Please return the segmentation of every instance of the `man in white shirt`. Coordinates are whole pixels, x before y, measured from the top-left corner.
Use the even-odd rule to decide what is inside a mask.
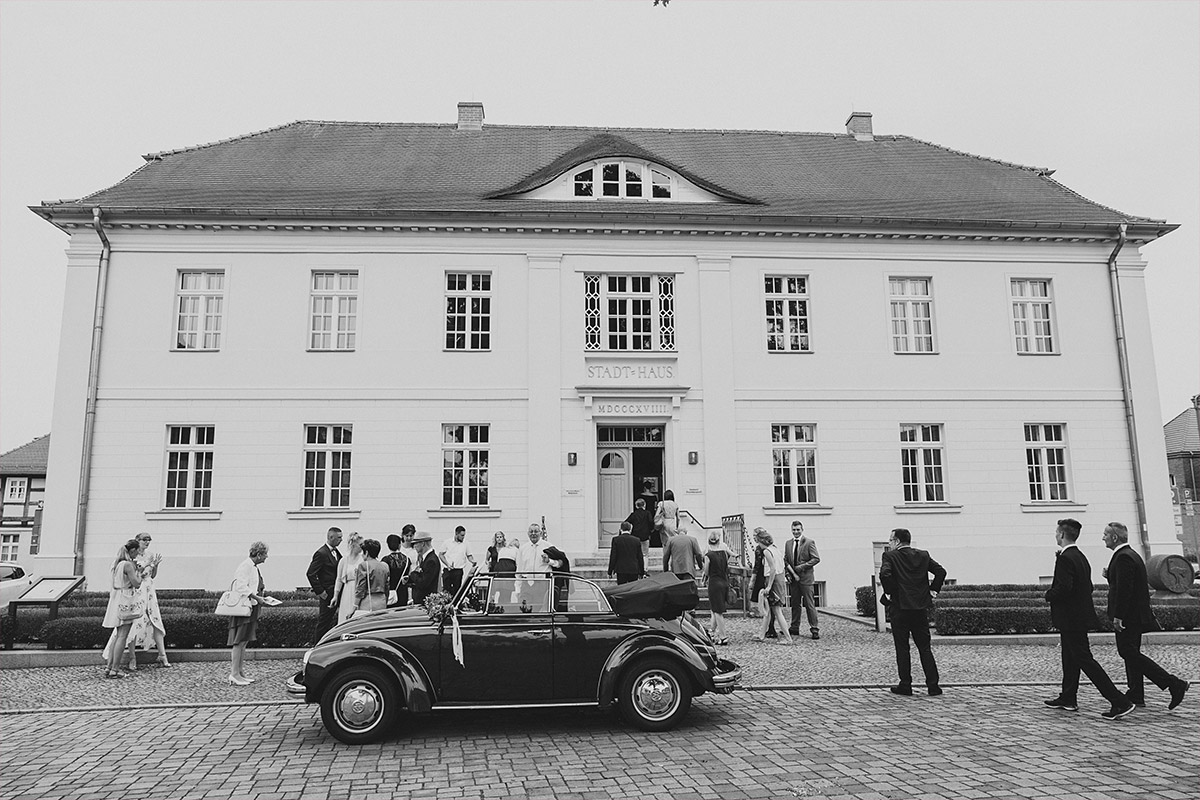
[[[443,566],[443,589],[453,596],[461,586],[465,569],[475,563],[475,559],[468,546],[465,542],[466,530],[464,526],[458,525],[455,530],[454,536],[444,542],[437,552]]]
[[[528,540],[520,543],[517,572],[545,574],[549,569],[547,561],[544,557],[544,552],[550,543],[542,538],[543,534],[541,527],[538,523],[530,523],[527,532]],[[524,575],[519,583],[522,602],[535,609],[543,609],[547,600],[548,583],[539,581],[532,575]]]

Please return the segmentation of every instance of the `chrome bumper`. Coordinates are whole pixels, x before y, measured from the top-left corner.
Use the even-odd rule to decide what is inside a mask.
[[[732,693],[741,680],[742,676],[742,669],[735,663],[722,658],[717,665],[717,669],[712,676],[714,691],[718,693]]]
[[[285,680],[285,689],[289,694],[298,695],[306,695],[306,686],[299,680],[303,677],[303,672],[299,672]]]

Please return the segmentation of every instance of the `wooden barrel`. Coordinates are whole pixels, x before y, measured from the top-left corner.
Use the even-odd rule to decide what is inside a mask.
[[[1167,591],[1178,594],[1185,594],[1193,583],[1195,576],[1191,563],[1180,555],[1171,554],[1161,555],[1151,555],[1146,563],[1148,582],[1152,588]]]

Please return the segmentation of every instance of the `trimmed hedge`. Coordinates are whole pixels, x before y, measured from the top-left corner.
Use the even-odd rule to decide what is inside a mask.
[[[257,647],[304,647],[310,640],[316,620],[316,609],[302,606],[286,607],[266,607],[259,613]],[[169,648],[222,648],[227,646],[228,620],[211,613],[182,612],[170,615],[164,622],[166,629],[165,641]],[[63,617],[47,622],[44,615],[39,637],[51,649],[103,649],[112,631],[102,626],[102,615]]]
[[[1044,604],[1041,608],[1029,607],[937,607],[934,616],[937,632],[942,635],[998,634],[1027,633],[1048,633],[1056,631],[1051,622],[1049,604]],[[1154,605],[1153,610],[1163,631],[1194,630],[1200,627],[1200,604],[1173,604],[1164,606]],[[1111,622],[1103,613],[1099,613],[1100,631],[1113,631]]]

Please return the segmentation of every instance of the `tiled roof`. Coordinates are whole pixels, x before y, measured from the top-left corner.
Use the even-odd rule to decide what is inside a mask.
[[[705,130],[516,126],[488,125],[481,131],[459,131],[456,125],[301,121],[234,139],[146,156],[148,162],[119,183],[78,200],[49,202],[34,210],[46,216],[100,206],[109,214],[123,211],[203,213],[296,212],[312,215],[359,212],[373,216],[422,212],[460,214],[587,215],[591,213],[704,215],[710,218],[840,218],[844,220],[928,220],[950,225],[978,221],[1070,227],[1161,222],[1129,215],[1087,200],[1050,178],[1048,170],[1011,164],[956,151],[906,136],[879,136],[863,142],[848,134]],[[581,161],[628,145],[629,153],[666,164],[731,201],[718,203],[511,200],[501,195],[542,183],[574,157]],[[1176,226],[1160,224],[1158,236]]]
[[[1195,408],[1188,408],[1164,425],[1164,432],[1167,455],[1186,452],[1195,453],[1200,453],[1200,431],[1198,427],[1196,412]]]
[[[47,470],[50,433],[1,455],[0,456],[0,473],[12,475],[45,475]]]

